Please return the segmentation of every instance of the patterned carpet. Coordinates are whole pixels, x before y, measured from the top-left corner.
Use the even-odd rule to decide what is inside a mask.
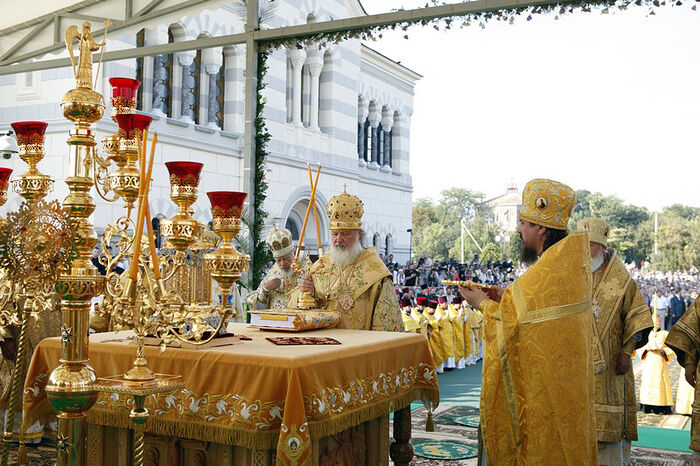
[[[472,420],[478,413],[478,409],[464,406],[446,406],[439,408],[434,414],[435,432],[425,432],[425,425],[427,414],[424,408],[418,408],[412,412],[413,442],[432,440],[446,440],[459,441],[475,447],[478,443],[478,431],[476,427],[469,427],[454,421]],[[686,452],[636,447],[632,447],[632,464],[640,466],[677,466],[689,464],[691,454]],[[477,465],[477,458],[451,461],[439,460],[432,460],[424,458],[416,457],[412,463],[413,465],[428,466],[457,465]]]

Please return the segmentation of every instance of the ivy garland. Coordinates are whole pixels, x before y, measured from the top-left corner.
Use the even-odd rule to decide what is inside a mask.
[[[250,266],[250,290],[256,290],[262,278],[267,264],[271,259],[271,255],[262,236],[267,214],[263,207],[267,194],[268,186],[265,176],[266,172],[265,161],[267,154],[267,145],[271,138],[266,126],[263,113],[266,100],[262,94],[266,86],[264,77],[268,70],[267,59],[271,53],[269,49],[258,52],[257,69],[257,76],[256,111],[254,123],[255,129],[255,151],[256,151],[254,172],[255,176],[254,185],[254,197],[252,206],[254,213],[252,224],[248,225],[250,234],[251,248],[254,252]]]
[[[255,215],[251,230],[252,245],[254,256],[251,266],[253,289],[257,288],[267,263],[271,260],[270,254],[261,236],[267,214],[263,207],[268,186],[265,177],[265,159],[268,153],[265,148],[271,137],[265,125],[263,114],[265,99],[262,94],[266,85],[263,79],[267,70],[267,59],[272,52],[279,48],[301,48],[316,43],[320,48],[325,47],[330,43],[339,43],[343,41],[357,39],[365,41],[375,41],[382,38],[382,31],[397,30],[406,32],[403,38],[408,39],[408,28],[415,25],[430,26],[439,31],[476,25],[483,29],[489,21],[506,22],[513,25],[518,17],[530,22],[534,15],[553,14],[556,21],[562,16],[578,12],[587,13],[597,11],[601,14],[614,14],[618,11],[624,11],[632,6],[648,8],[648,16],[656,15],[655,9],[668,6],[679,7],[685,4],[692,4],[691,10],[696,11],[698,0],[575,0],[570,2],[558,2],[547,5],[519,7],[494,11],[487,11],[460,16],[441,18],[430,20],[416,20],[371,27],[363,27],[329,33],[320,33],[304,35],[291,38],[269,40],[259,43],[257,101],[255,125],[256,136],[255,185],[254,209]],[[424,7],[443,5],[446,3],[437,0],[431,0]]]
[[[546,5],[520,7],[491,11],[486,11],[459,16],[438,18],[430,20],[414,20],[391,24],[371,27],[362,27],[329,33],[318,33],[282,39],[274,39],[260,43],[260,50],[272,50],[282,47],[288,48],[292,47],[303,48],[301,44],[308,45],[314,43],[318,43],[320,47],[324,47],[329,43],[338,43],[346,40],[357,39],[368,41],[375,41],[382,38],[382,32],[388,30],[399,30],[408,32],[409,27],[418,25],[423,26],[431,26],[437,30],[449,30],[457,27],[461,28],[477,25],[483,30],[490,21],[505,22],[512,25],[519,17],[529,21],[533,19],[534,15],[553,14],[556,21],[561,17],[578,12],[583,13],[589,13],[597,11],[601,14],[614,14],[618,11],[624,11],[632,6],[648,8],[648,16],[656,15],[655,9],[668,6],[673,7],[679,7],[685,4],[692,4],[691,10],[696,11],[699,0],[575,0],[568,2],[556,2]],[[445,5],[445,2],[432,0],[424,7]],[[404,38],[409,39],[408,34],[404,34]]]

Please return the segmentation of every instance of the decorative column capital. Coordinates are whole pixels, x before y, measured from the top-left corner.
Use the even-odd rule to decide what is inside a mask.
[[[196,56],[196,51],[188,51],[184,52],[179,52],[174,55],[180,65],[185,66],[190,66],[193,62]]]
[[[310,73],[312,77],[319,77],[323,67],[324,62],[322,57],[317,55],[307,56],[306,63],[309,68]]]
[[[381,116],[380,112],[375,109],[375,110],[369,112],[368,114],[369,122],[372,128],[377,128],[381,120]]]
[[[305,62],[307,54],[306,55],[306,50],[297,48],[298,47],[293,47],[289,49],[289,55],[292,65],[295,70],[301,68]]]

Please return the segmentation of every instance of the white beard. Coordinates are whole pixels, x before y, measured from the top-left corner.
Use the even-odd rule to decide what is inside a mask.
[[[361,253],[363,249],[359,240],[356,240],[353,245],[349,248],[342,250],[336,247],[331,242],[330,249],[330,257],[331,263],[340,267],[343,268],[354,263]]]
[[[599,254],[591,258],[592,266],[592,272],[596,272],[603,264],[605,260],[603,254]]]

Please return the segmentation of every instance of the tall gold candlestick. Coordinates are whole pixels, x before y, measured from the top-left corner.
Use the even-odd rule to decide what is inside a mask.
[[[61,104],[64,116],[75,124],[68,141],[72,175],[65,180],[70,191],[63,205],[75,227],[78,236],[77,255],[73,260],[67,273],[61,275],[56,285],[56,289],[62,300],[62,350],[60,364],[50,375],[46,389],[49,400],[58,414],[58,449],[57,462],[59,466],[87,464],[86,435],[86,412],[94,403],[98,395],[94,388],[95,372],[88,364],[88,324],[91,299],[102,292],[104,281],[90,261],[91,251],[98,240],[89,219],[96,207],[90,192],[93,185],[92,168],[92,159],[96,144],[91,125],[101,118],[105,109],[102,96],[92,89],[92,66],[91,53],[101,46],[94,42],[88,28],[84,27],[81,34],[73,25],[66,33],[66,41],[71,57],[73,56],[73,41],[78,38],[80,58],[76,73],[77,88],[66,93]]]

